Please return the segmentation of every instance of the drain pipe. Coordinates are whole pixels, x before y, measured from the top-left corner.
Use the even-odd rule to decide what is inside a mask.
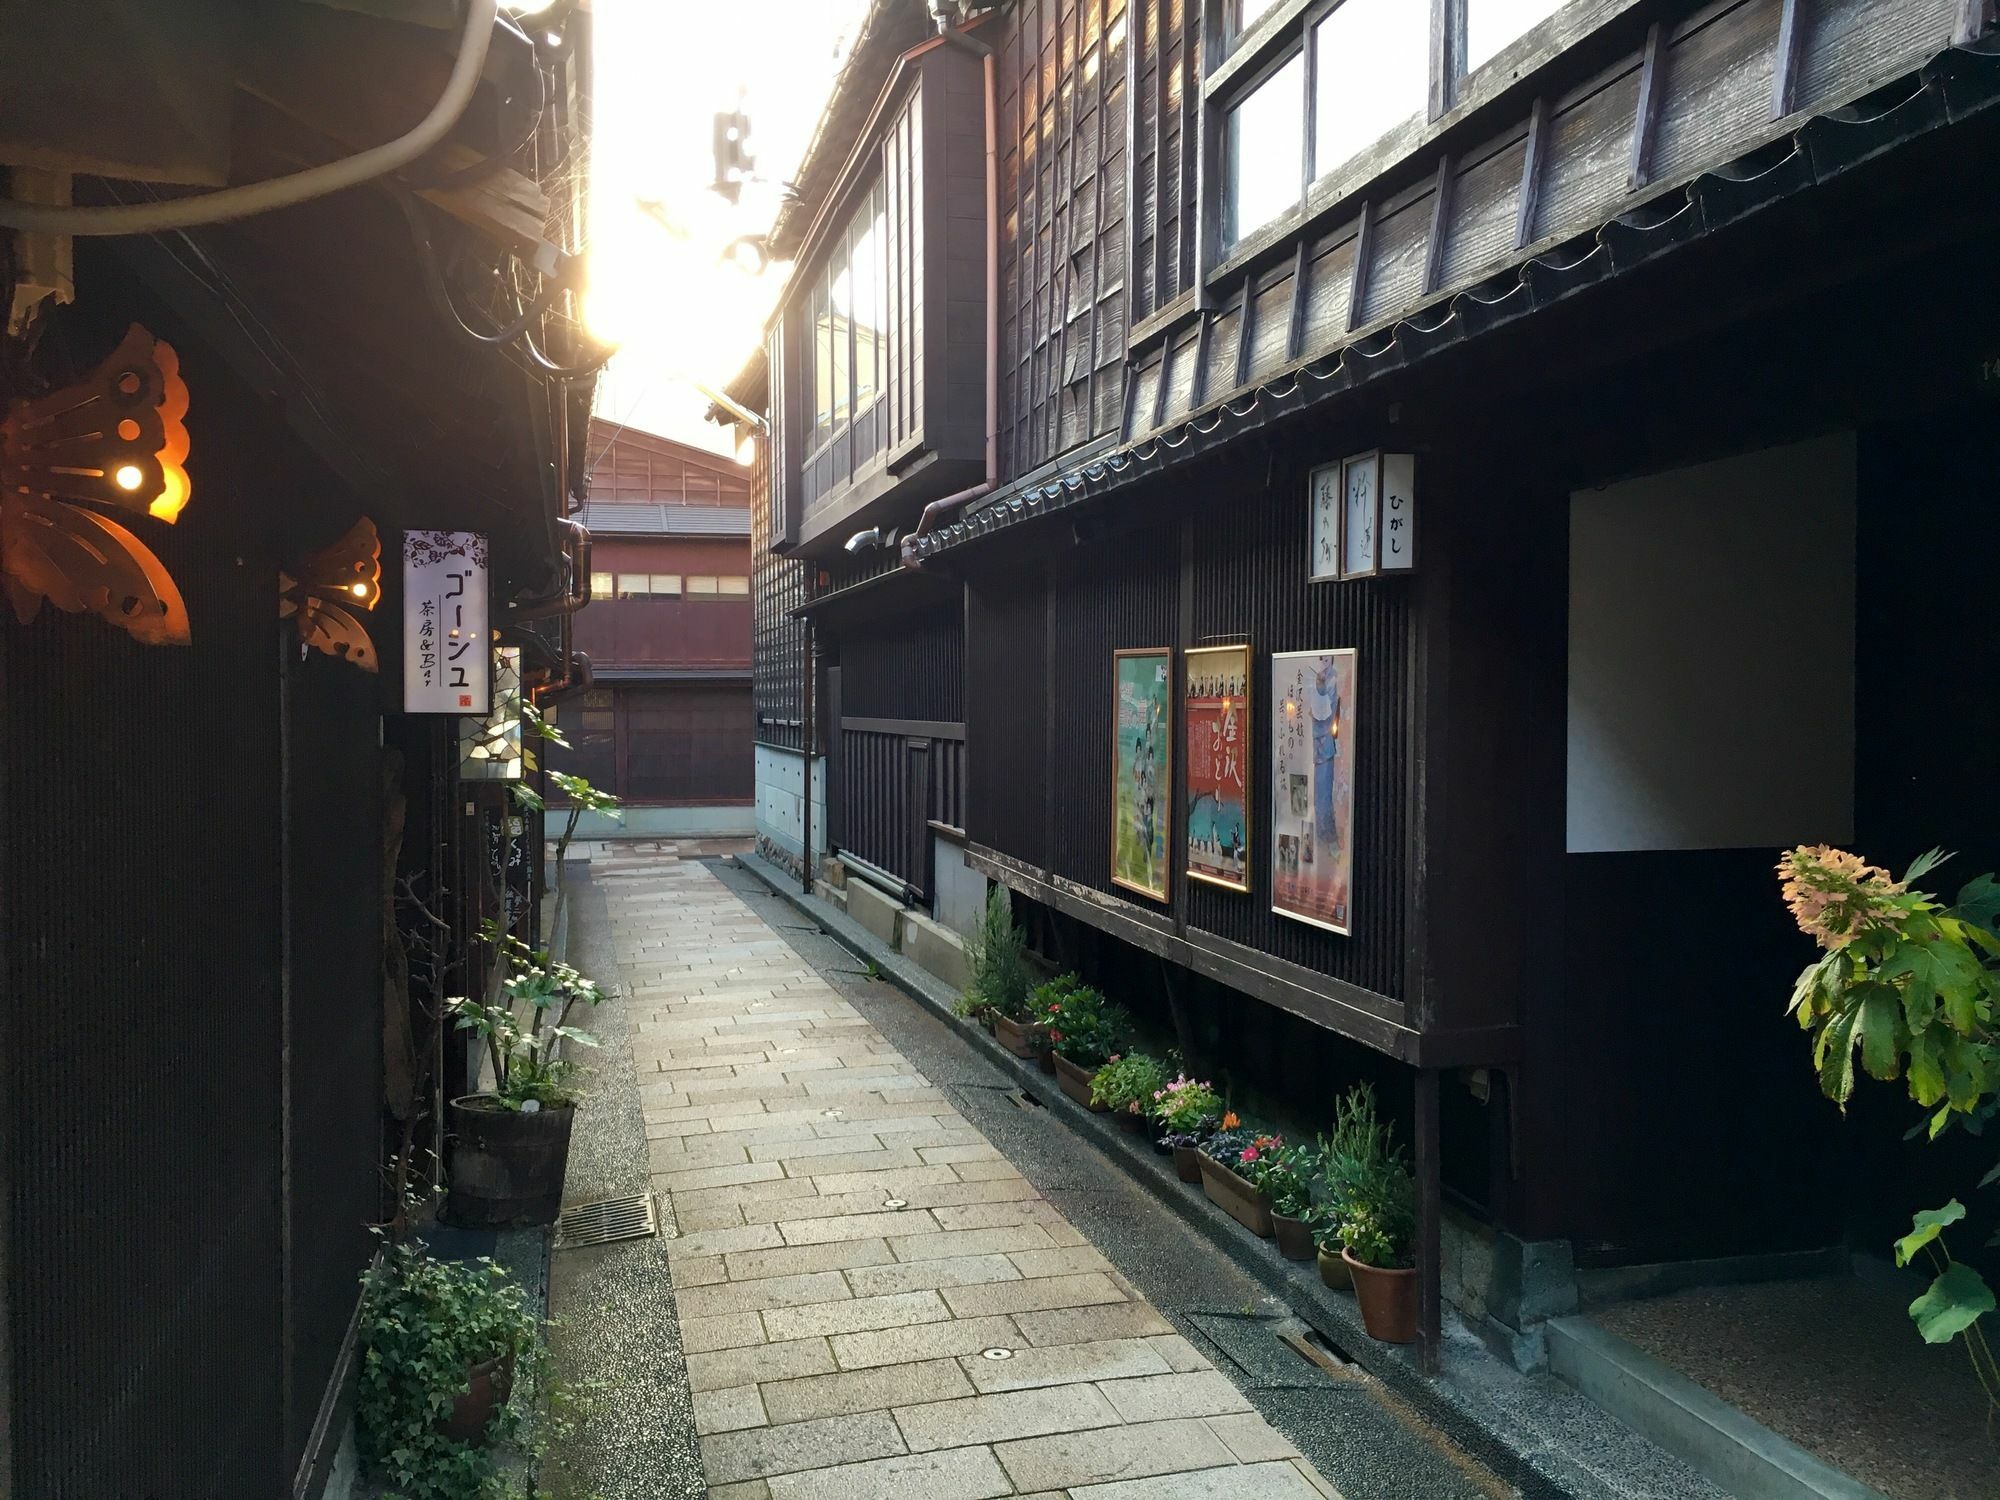
[[[904,568],[920,567],[913,544],[953,512],[991,494],[998,487],[999,331],[999,195],[997,149],[997,64],[993,49],[962,31],[945,30],[945,41],[975,53],[982,61],[984,102],[985,200],[985,417],[983,482],[927,504],[911,534],[902,541],[899,560]]]

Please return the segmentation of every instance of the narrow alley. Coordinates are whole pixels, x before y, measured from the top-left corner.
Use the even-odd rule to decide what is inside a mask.
[[[1358,1371],[1343,1379],[1303,1360],[1277,1338],[1286,1311],[940,1024],[729,864],[626,853],[598,861],[579,901],[577,941],[612,959],[632,1030],[632,1058],[666,1244],[702,1462],[715,1500],[881,1500],[1073,1495],[1078,1500],[1313,1500],[1316,1496],[1449,1497],[1515,1493],[1436,1433],[1404,1419]]]

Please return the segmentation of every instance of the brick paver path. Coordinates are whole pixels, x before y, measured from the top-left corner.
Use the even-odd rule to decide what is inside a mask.
[[[636,1021],[635,1056],[656,1184],[682,1233],[668,1247],[707,1475],[715,1500],[969,1500],[1015,1495],[1082,1500],[1317,1500],[1335,1493],[1210,1364],[845,1000],[704,866],[690,862],[627,870],[604,882],[620,973]]]

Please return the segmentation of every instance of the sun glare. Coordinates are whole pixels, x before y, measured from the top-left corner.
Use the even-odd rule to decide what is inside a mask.
[[[779,182],[795,170],[839,64],[839,49],[860,11],[859,0],[742,0],[729,6],[664,5],[655,0],[598,0],[593,7],[594,118],[585,318],[593,334],[622,347],[609,372],[612,398],[600,410],[631,400],[630,391],[680,384],[682,405],[694,404],[693,386],[725,383],[753,352],[788,267],[773,264],[758,275],[758,258],[740,243],[769,229],[779,202]],[[745,185],[736,205],[711,190],[713,116],[740,104],[752,119],[751,149],[760,180]]]

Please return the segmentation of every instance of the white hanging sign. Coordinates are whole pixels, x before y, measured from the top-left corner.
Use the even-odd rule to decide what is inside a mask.
[[[483,534],[445,531],[409,531],[404,534],[404,712],[488,715],[492,696],[489,608],[488,539]]]
[[[1415,571],[1414,458],[1411,454],[1370,451],[1310,470],[1310,553],[1308,579],[1314,582],[1371,578],[1387,573]]]
[[[1341,575],[1342,464],[1333,463],[1314,468],[1310,473],[1311,521],[1309,581],[1335,581]]]

